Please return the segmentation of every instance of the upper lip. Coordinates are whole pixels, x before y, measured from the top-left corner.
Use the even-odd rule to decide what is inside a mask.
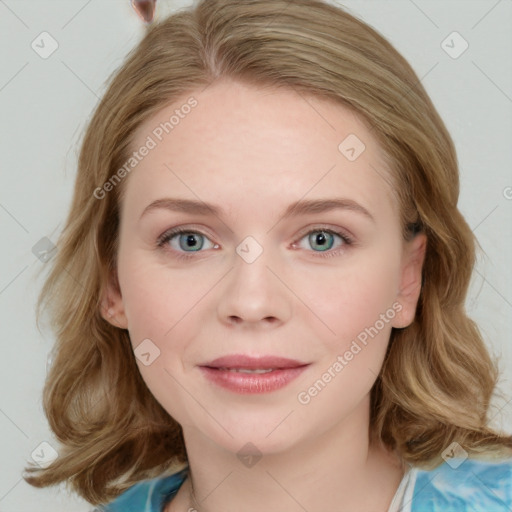
[[[226,368],[249,369],[263,369],[292,368],[304,366],[309,363],[306,363],[287,358],[275,356],[263,356],[255,357],[239,354],[229,355],[217,358],[211,361],[201,365],[202,366],[214,368]]]

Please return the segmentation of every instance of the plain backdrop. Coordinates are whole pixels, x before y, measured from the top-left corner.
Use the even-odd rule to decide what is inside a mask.
[[[83,130],[104,89],[105,81],[144,34],[144,27],[127,0],[0,0],[0,177],[0,233],[2,244],[0,255],[0,318],[1,340],[0,375],[0,512],[88,511],[93,508],[61,488],[37,490],[21,480],[21,471],[33,453],[40,453],[42,441],[57,447],[42,411],[41,393],[46,373],[47,357],[53,343],[51,331],[39,333],[35,325],[34,304],[46,270],[44,262],[34,255],[33,248],[45,238],[55,244],[68,211],[75,174],[78,149]],[[456,143],[461,173],[460,208],[483,247],[468,296],[468,310],[479,325],[493,354],[500,357],[502,400],[494,401],[494,423],[510,432],[512,421],[512,358],[512,78],[512,0],[348,0],[338,2],[386,36],[411,63],[447,125]],[[45,59],[32,48],[33,41],[39,41],[45,31],[59,44],[55,52]],[[158,18],[190,4],[186,1],[158,0]]]

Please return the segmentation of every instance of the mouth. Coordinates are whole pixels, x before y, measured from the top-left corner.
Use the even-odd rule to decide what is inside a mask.
[[[217,369],[222,371],[226,371],[244,373],[254,373],[261,374],[271,372],[276,370],[280,368],[260,369],[256,369],[238,368],[234,368],[220,367],[218,368],[214,368],[212,369]]]
[[[304,371],[309,364],[300,361],[274,356],[253,357],[242,355],[233,355],[219,358],[199,366],[203,374],[208,381],[232,392],[246,394],[268,393],[284,387]]]
[[[296,360],[277,356],[250,356],[242,354],[235,354],[217,358],[209,362],[202,364],[201,366],[220,369],[224,370],[228,369],[239,370],[247,370],[270,371],[278,369],[296,368],[297,367],[304,366],[306,363]]]

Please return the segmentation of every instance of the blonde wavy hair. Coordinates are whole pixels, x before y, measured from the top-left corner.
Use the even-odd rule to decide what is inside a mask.
[[[56,334],[55,357],[44,388],[44,407],[50,426],[61,444],[60,455],[46,470],[29,465],[25,478],[32,485],[42,487],[65,481],[82,497],[95,504],[108,501],[138,481],[163,474],[187,461],[181,427],[151,395],[138,370],[127,331],[113,326],[101,315],[102,300],[109,277],[115,277],[120,204],[124,181],[99,200],[93,192],[109,180],[130,157],[134,132],[146,119],[184,95],[226,77],[259,87],[281,87],[333,100],[353,110],[370,128],[385,153],[400,207],[404,238],[424,231],[428,240],[423,272],[423,282],[415,320],[407,329],[393,329],[383,367],[371,393],[371,438],[398,452],[405,461],[422,468],[433,468],[442,462],[441,452],[455,440],[472,456],[499,457],[512,454],[512,436],[490,429],[488,413],[499,375],[476,325],[465,313],[465,300],[475,260],[476,239],[458,209],[459,184],[458,167],[453,141],[415,72],[389,42],[368,25],[338,7],[319,0],[204,0],[149,27],[143,39],[109,80],[108,87],[89,124],[82,143],[71,210],[57,245],[58,250],[38,301],[38,321],[44,309]]]

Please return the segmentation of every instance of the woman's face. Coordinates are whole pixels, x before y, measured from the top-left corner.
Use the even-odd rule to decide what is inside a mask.
[[[118,261],[119,294],[111,285],[108,297],[113,323],[129,331],[140,372],[152,394],[186,432],[199,434],[234,452],[250,441],[263,453],[283,450],[340,426],[351,417],[365,418],[369,393],[381,367],[392,327],[406,327],[413,319],[418,296],[425,239],[422,234],[409,243],[402,242],[398,208],[388,182],[379,147],[370,132],[350,110],[326,101],[300,95],[290,90],[259,89],[224,79],[160,111],[138,129],[132,148],[138,151],[138,162],[121,185],[126,188],[122,204]]]

